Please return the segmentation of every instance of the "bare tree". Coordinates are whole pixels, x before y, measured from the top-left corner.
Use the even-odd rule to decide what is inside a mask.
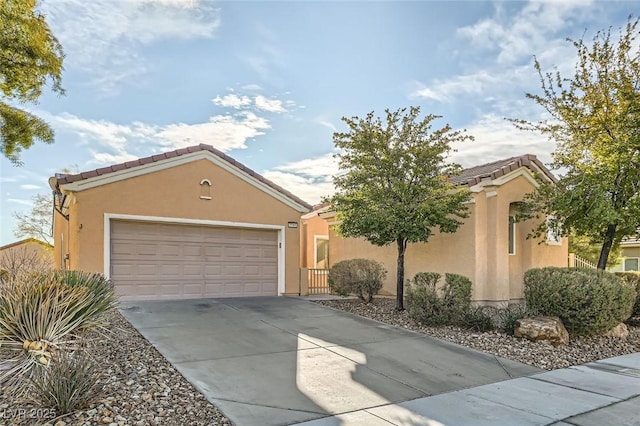
[[[42,194],[38,194],[33,197],[33,205],[30,213],[22,213],[14,212],[13,215],[18,220],[14,232],[17,238],[32,237],[48,243],[52,243],[53,203],[49,196]]]

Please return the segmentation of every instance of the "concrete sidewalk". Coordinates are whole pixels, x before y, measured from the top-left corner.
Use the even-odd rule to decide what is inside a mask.
[[[391,425],[441,426],[470,425],[552,425],[565,426],[640,425],[640,352],[587,364],[504,381],[405,402],[384,405],[302,423],[306,426]]]

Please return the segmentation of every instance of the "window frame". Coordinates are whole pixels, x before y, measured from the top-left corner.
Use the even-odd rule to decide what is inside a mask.
[[[635,271],[633,272],[640,271],[640,257],[625,257],[622,262],[622,269],[624,272],[631,271]],[[626,269],[626,264],[627,260],[636,260],[638,269]]]
[[[329,261],[329,251],[328,247],[329,241],[329,236],[327,235],[314,235],[314,244],[313,253],[314,251],[313,261],[314,269],[321,269],[319,268],[318,267],[318,241],[321,240],[326,241],[327,245],[326,266],[326,268],[321,268],[324,269],[328,269]]]
[[[516,255],[516,231],[517,231],[516,227],[517,223],[515,215],[508,215],[508,255]]]

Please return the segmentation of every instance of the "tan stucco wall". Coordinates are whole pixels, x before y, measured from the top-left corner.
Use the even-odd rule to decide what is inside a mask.
[[[409,243],[405,255],[405,280],[413,278],[418,272],[434,271],[443,275],[447,272],[456,272],[467,276],[472,279],[475,275],[474,236],[474,226],[472,218],[468,218],[455,234],[441,234],[437,232],[429,238],[428,243]],[[365,258],[377,260],[383,264],[387,271],[387,276],[380,294],[392,295],[396,294],[397,260],[397,247],[395,243],[381,247],[373,245],[361,238],[342,238],[337,235],[335,230],[332,226],[329,231],[330,237],[330,264],[332,265],[342,260],[357,258]],[[457,244],[458,239],[465,242],[462,244]],[[474,206],[470,205],[472,211]]]
[[[300,234],[301,238],[301,268],[315,268],[314,249],[314,237],[319,236],[323,236],[328,237],[329,233],[329,229],[328,222],[317,215],[308,219],[302,219],[301,224],[301,230]],[[329,249],[330,252],[329,256],[331,256],[331,246]]]
[[[505,302],[523,298],[523,276],[525,271],[534,267],[553,266],[567,266],[568,244],[565,238],[560,245],[549,245],[537,239],[527,239],[527,235],[533,228],[535,223],[531,221],[516,224],[516,254],[508,255],[509,214],[514,212],[514,203],[521,201],[525,194],[534,190],[532,183],[523,176],[518,176],[499,186],[484,186],[480,191],[473,194],[473,202],[470,206],[470,216],[455,234],[434,234],[427,243],[410,244],[405,255],[405,278],[412,278],[417,272],[432,271],[440,273],[452,272],[468,276],[473,282],[473,300],[484,303]],[[396,268],[397,250],[395,245],[376,247],[361,239],[341,238],[332,230],[330,234],[330,256],[331,264],[350,258],[363,257],[378,260],[384,264],[388,272],[382,294],[396,294]]]
[[[16,265],[24,262],[25,266],[42,267],[53,267],[53,251],[51,247],[34,241],[26,241],[26,242],[8,247],[0,250],[0,268],[2,268],[5,263]]]
[[[68,244],[69,268],[104,273],[104,213],[209,220],[285,226],[285,294],[298,294],[299,288],[300,241],[299,228],[287,228],[287,222],[299,222],[301,213],[207,160],[202,159],[176,167],[116,182],[74,193],[70,202],[68,230],[64,236]],[[209,179],[212,183],[212,200],[200,200],[202,179]],[[55,227],[57,243],[68,225],[58,216]],[[59,252],[55,258],[61,258]]]

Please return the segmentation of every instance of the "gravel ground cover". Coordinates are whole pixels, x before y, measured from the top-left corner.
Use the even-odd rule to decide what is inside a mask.
[[[43,410],[22,404],[6,389],[0,390],[0,425],[53,425],[57,426],[74,425],[150,425],[231,425],[232,423],[169,364],[156,349],[133,328],[120,313],[114,313],[109,327],[110,337],[107,341],[95,343],[97,360],[102,364],[104,371],[105,391],[103,396],[89,408],[61,417],[53,419]]]
[[[451,326],[431,327],[421,325],[412,320],[405,311],[399,312],[395,310],[395,299],[376,299],[369,305],[357,299],[323,300],[316,303],[382,322],[391,325],[404,328],[471,348],[548,370],[557,369],[640,351],[640,326],[629,326],[630,336],[626,339],[607,337],[571,337],[569,345],[556,347],[542,342],[535,343],[524,339],[519,339],[499,331],[485,332],[476,332]]]
[[[132,327],[120,313],[115,313],[111,319],[109,340],[94,342],[96,356],[103,367],[105,388],[104,395],[96,402],[86,409],[53,419],[44,411],[22,404],[6,389],[0,390],[0,425],[38,425],[55,426],[78,425],[232,425],[231,421],[209,402],[167,362],[157,350]],[[395,312],[395,301],[391,299],[375,299],[373,303],[366,304],[354,299],[316,301],[320,304],[459,344],[468,347],[549,370],[571,366],[606,358],[640,351],[640,326],[629,327],[630,337],[626,339],[599,337],[572,338],[568,345],[559,347],[518,339],[497,331],[481,333],[453,327],[428,327],[419,325],[409,318],[406,312]],[[0,353],[0,359],[6,354]]]

